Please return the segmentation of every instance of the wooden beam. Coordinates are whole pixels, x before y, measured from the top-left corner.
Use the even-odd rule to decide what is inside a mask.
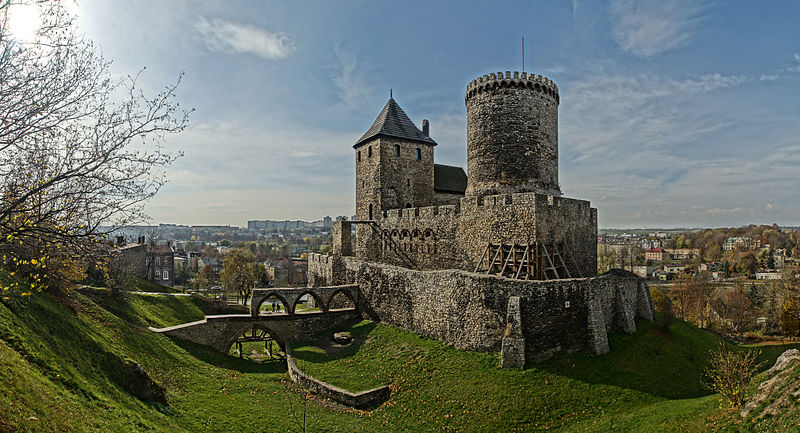
[[[502,249],[502,245],[500,244],[497,251],[494,255],[488,267],[486,273],[489,274],[497,259],[499,254],[500,254]]]
[[[550,256],[550,254],[547,250],[546,246],[543,244],[542,246],[544,250],[545,254],[545,258],[546,257],[550,267],[555,275],[555,279],[560,279],[559,275]]]
[[[509,262],[514,256],[514,246],[512,245],[504,262],[499,274],[500,276],[504,276],[506,268],[508,267]]]
[[[477,262],[476,265],[474,272],[477,273],[483,260],[484,256],[488,255],[488,252],[491,245],[491,243],[487,243],[487,246],[480,258]]]
[[[529,256],[529,244],[525,246],[525,249],[522,258],[517,270],[515,277],[515,279],[519,279],[520,274],[523,268],[523,265],[526,264],[526,261]],[[526,276],[527,278],[527,273]]]

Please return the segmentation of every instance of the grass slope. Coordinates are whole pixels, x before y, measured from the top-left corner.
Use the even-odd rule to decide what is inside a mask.
[[[187,296],[173,296],[125,293],[123,298],[113,296],[105,289],[84,288],[81,292],[97,303],[101,305],[108,311],[131,324],[143,327],[152,326],[157,328],[171,326],[188,322],[202,320],[206,314],[214,314],[213,308],[205,301]]]
[[[389,405],[400,408],[375,411],[371,416],[401,428],[415,429],[414,423],[424,419],[433,430],[482,431],[521,431],[562,427],[572,431],[685,431],[688,425],[698,431],[716,431],[719,427],[719,400],[701,385],[707,351],[717,347],[722,341],[717,337],[680,321],[673,322],[669,334],[654,324],[640,320],[635,335],[615,334],[610,335],[611,353],[600,356],[573,354],[556,358],[546,363],[529,365],[522,371],[499,370],[497,354],[482,354],[458,351],[401,329],[379,324],[363,322],[341,328],[354,334],[354,344],[338,353],[327,354],[311,342],[292,345],[301,368],[320,379],[352,391],[358,391],[388,383],[392,385],[393,395]],[[774,360],[781,350],[777,349],[763,356]]]
[[[347,328],[355,335],[356,343],[331,357],[308,345],[298,345],[294,352],[303,368],[322,379],[356,391],[391,382],[392,399],[375,411],[336,410],[310,403],[311,431],[359,431],[372,432],[417,431],[527,431],[562,427],[572,431],[681,431],[687,428],[700,432],[717,430],[720,424],[740,428],[718,408],[715,396],[708,396],[693,382],[703,368],[697,353],[718,343],[716,337],[677,321],[671,334],[664,334],[656,327],[642,321],[637,335],[611,335],[612,353],[597,358],[575,354],[520,370],[499,370],[497,355],[459,351],[404,330],[363,321]],[[220,354],[212,350],[147,331],[145,325],[162,326],[199,319],[207,307],[190,298],[143,295],[115,298],[98,289],[74,294],[67,308],[45,295],[0,302],[0,431],[171,431],[236,431],[241,432],[298,431],[291,414],[298,414],[302,396],[286,388],[285,364],[279,361],[254,362]],[[138,400],[123,389],[115,374],[119,364],[134,359],[168,390],[168,406]]]

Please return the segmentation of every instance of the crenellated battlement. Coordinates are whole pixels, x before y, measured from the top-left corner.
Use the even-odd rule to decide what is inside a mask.
[[[447,205],[407,208],[388,209],[382,212],[382,218],[388,222],[413,221],[420,219],[427,220],[432,218],[450,216],[459,216],[462,211],[473,211],[479,208],[493,208],[503,206],[514,206],[535,208],[537,206],[553,206],[558,207],[565,203],[590,208],[590,202],[583,200],[563,197],[558,195],[535,192],[523,192],[519,193],[487,195],[478,197],[465,197],[461,199],[459,205]]]
[[[315,263],[328,264],[332,263],[333,257],[325,254],[313,253],[309,253],[308,256],[308,262],[311,263]]]
[[[525,88],[541,92],[550,96],[558,103],[560,99],[557,85],[551,80],[543,76],[539,75],[516,72],[506,71],[505,74],[501,72],[484,75],[471,81],[466,88],[465,102],[477,94],[490,91],[496,89],[512,87]]]
[[[428,218],[440,216],[450,216],[458,214],[458,207],[454,205],[442,205],[438,206],[432,206],[408,208],[388,209],[390,210],[383,211],[383,218],[390,220],[412,220],[418,218]]]

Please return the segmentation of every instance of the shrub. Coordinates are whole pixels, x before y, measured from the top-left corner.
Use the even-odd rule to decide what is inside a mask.
[[[761,351],[732,349],[721,342],[719,348],[710,352],[708,358],[708,366],[704,374],[711,381],[706,384],[707,388],[722,395],[735,407],[741,406],[744,401],[746,388],[756,373],[760,363],[756,361]]]

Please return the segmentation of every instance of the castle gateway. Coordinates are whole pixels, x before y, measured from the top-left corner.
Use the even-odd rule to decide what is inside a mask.
[[[608,351],[607,332],[613,329],[635,332],[635,316],[653,320],[652,302],[643,280],[625,271],[597,277],[597,212],[588,201],[562,197],[558,176],[558,89],[554,82],[539,75],[506,72],[481,76],[467,85],[465,99],[467,110],[467,175],[461,167],[434,164],[435,142],[425,119],[420,130],[391,97],[366,133],[355,142],[356,221],[334,224],[333,256],[310,255],[309,264],[310,285],[358,284],[357,308],[365,318],[384,321],[430,336],[462,349],[501,351],[504,366],[521,366],[526,356],[541,360],[559,351],[583,350],[599,354]],[[355,225],[355,241],[351,235],[351,223]]]

